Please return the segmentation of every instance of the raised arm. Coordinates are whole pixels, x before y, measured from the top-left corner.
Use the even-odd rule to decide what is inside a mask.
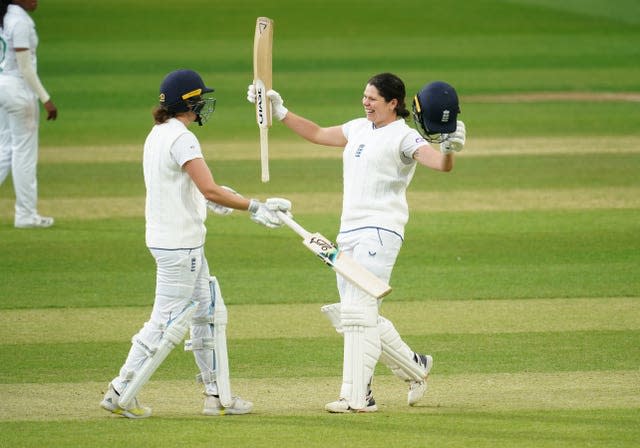
[[[438,171],[448,172],[453,169],[453,154],[451,153],[444,154],[429,145],[425,145],[418,148],[412,157],[420,164]]]
[[[447,135],[440,145],[440,150],[438,151],[428,144],[423,145],[416,150],[413,156],[414,160],[423,165],[435,170],[447,172],[453,170],[453,163],[454,153],[461,151],[464,147],[466,140],[466,128],[463,122],[458,120],[456,126],[456,130],[452,133]]]
[[[301,116],[289,111],[284,105],[284,101],[278,91],[268,90],[267,95],[271,102],[273,116],[284,124],[294,132],[309,142],[326,146],[342,147],[346,145],[347,141],[342,132],[341,126],[323,127]],[[247,100],[254,104],[256,99],[255,86],[252,84],[248,86]]]
[[[285,117],[280,121],[294,132],[310,142],[321,145],[329,146],[342,147],[346,145],[347,141],[343,134],[341,126],[321,127],[317,124],[288,110]],[[270,91],[275,93],[275,91]]]

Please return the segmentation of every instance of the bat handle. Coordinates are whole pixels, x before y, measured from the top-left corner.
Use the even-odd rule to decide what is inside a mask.
[[[269,182],[270,178],[269,169],[269,158],[268,139],[268,135],[269,127],[260,127],[260,137],[261,159],[261,179],[263,183]]]
[[[281,220],[289,227],[304,239],[308,237],[311,234],[299,224],[291,217],[284,213],[280,211],[276,211],[276,213]]]

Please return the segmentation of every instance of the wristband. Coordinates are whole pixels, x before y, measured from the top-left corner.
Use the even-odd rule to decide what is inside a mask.
[[[252,213],[256,213],[259,209],[260,207],[260,203],[258,200],[254,199],[250,199],[249,208],[248,206],[248,211]]]

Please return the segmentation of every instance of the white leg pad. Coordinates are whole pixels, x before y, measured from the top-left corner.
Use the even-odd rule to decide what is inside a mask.
[[[414,353],[402,339],[391,321],[379,315],[378,320],[378,326],[382,350],[380,361],[390,368],[396,376],[405,381],[423,381],[428,372],[424,368],[414,361]]]
[[[362,409],[366,406],[366,399],[368,384],[373,374],[378,359],[380,355],[380,343],[377,326],[377,304],[373,300],[369,306],[364,306],[341,305],[341,321],[344,337],[343,380],[341,398],[346,399],[350,407],[355,410]]]
[[[188,331],[191,318],[196,308],[196,302],[192,302],[186,306],[176,318],[168,324],[160,341],[157,348],[151,356],[147,358],[141,368],[126,386],[119,399],[118,404],[122,409],[127,409],[130,403],[136,396],[140,390],[176,345],[180,344]]]
[[[331,324],[336,330],[339,333],[343,333],[341,319],[340,311],[341,305],[340,303],[333,303],[335,304],[325,305],[321,307],[321,310],[329,320]]]
[[[228,320],[228,313],[216,278],[211,276],[210,283],[212,294],[214,309],[213,315],[214,325],[215,357],[217,385],[221,404],[225,407],[230,407],[233,403],[229,375],[228,354],[227,347],[226,328]]]
[[[379,359],[382,363],[389,367],[396,376],[404,381],[422,381],[428,373],[418,364],[413,359],[414,353],[402,339],[391,321],[379,315],[378,320],[378,327],[381,345],[381,352]],[[338,303],[321,306],[321,310],[329,320],[338,333],[343,333],[342,322],[340,318],[341,303]]]
[[[228,320],[227,311],[216,277],[210,277],[209,284],[211,300],[209,315],[192,319],[191,329],[191,339],[186,341],[184,347],[185,351],[193,351],[196,361],[201,373],[196,376],[196,380],[205,384],[205,393],[216,393],[224,407],[233,406],[233,399],[230,386],[226,334],[226,327]]]

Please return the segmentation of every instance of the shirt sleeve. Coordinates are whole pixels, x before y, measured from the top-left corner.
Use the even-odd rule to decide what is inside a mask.
[[[406,135],[401,142],[400,149],[400,155],[401,159],[405,164],[409,164],[414,163],[413,157],[416,151],[419,147],[428,145],[427,141],[415,130],[411,129]]]
[[[32,50],[30,43],[30,38],[31,26],[25,21],[20,21],[15,24],[13,31],[13,48],[27,48]]]
[[[203,158],[201,147],[198,140],[192,132],[185,132],[176,139],[171,147],[171,154],[174,160],[179,166],[183,166],[188,161],[198,158]]]
[[[358,119],[354,119],[343,124],[342,127],[342,131],[344,136],[348,141],[349,139],[349,135],[353,126],[353,125],[357,120]]]

